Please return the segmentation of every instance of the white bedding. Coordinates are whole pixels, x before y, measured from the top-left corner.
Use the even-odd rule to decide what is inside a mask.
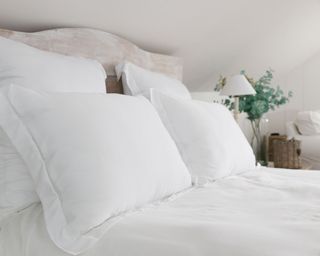
[[[260,168],[237,176],[231,176],[208,185],[189,191],[172,201],[162,203],[128,215],[122,218],[116,223],[112,227],[94,247],[83,255],[88,256],[148,256],[185,256],[192,255],[199,256],[204,255],[227,256],[320,256],[320,172],[315,171],[285,170]],[[29,208],[0,222],[0,249],[0,256],[62,256],[67,254],[58,249],[50,240],[45,228],[41,205],[35,204]]]

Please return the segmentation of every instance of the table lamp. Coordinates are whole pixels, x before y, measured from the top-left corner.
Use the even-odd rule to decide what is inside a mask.
[[[234,102],[234,117],[237,122],[238,122],[239,112],[239,96],[249,95],[253,95],[257,93],[244,75],[236,75],[227,80],[226,84],[223,88],[220,93],[220,95],[229,96],[230,96],[234,97],[235,101]]]

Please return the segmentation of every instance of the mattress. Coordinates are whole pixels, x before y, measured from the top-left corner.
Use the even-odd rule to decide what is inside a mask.
[[[202,187],[195,188],[178,196],[173,200],[160,203],[156,205],[150,205],[138,211],[127,214],[113,225],[96,245],[82,255],[87,256],[140,256],[144,255],[161,256],[189,256],[193,255],[242,256],[320,256],[320,172],[316,171],[288,170],[265,168],[258,168],[239,175],[225,178]],[[4,218],[0,223],[0,256],[61,256],[68,255],[56,247],[49,238],[44,224],[42,208],[40,204],[34,204],[28,208]]]

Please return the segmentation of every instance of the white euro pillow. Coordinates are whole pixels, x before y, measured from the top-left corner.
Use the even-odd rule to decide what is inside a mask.
[[[296,122],[295,122],[298,128],[299,132],[303,135],[311,135],[309,136],[315,135],[319,135],[320,133],[320,111],[302,111],[304,112],[299,112],[297,116]]]
[[[24,160],[33,179],[42,204],[48,233],[55,244],[68,253],[75,254],[83,252],[95,243],[102,235],[101,226],[108,228],[117,217],[122,213],[168,196],[187,188],[191,185],[191,177],[181,158],[174,142],[163,125],[153,106],[146,99],[113,94],[51,93],[39,92],[17,86],[10,86],[2,89],[0,96],[0,126],[4,129]]]
[[[0,37],[0,87],[16,83],[24,87],[59,92],[81,92],[102,93],[106,93],[105,84],[106,74],[101,64],[96,61],[82,58],[67,56],[40,50],[19,42],[2,37]],[[34,185],[31,178],[21,157],[16,150],[8,140],[6,133],[0,128],[0,210],[4,208],[16,209],[20,209],[34,202],[39,201],[34,189]]]
[[[152,88],[170,96],[187,99],[191,99],[190,93],[184,84],[180,81],[176,79],[172,78],[160,73],[150,71],[129,62],[125,62],[120,64],[116,66],[116,72],[119,80],[121,77],[124,90],[124,94],[129,95],[142,95],[150,98],[149,92],[151,88]]]
[[[228,109],[220,104],[203,102],[191,100],[176,99],[152,90],[151,93],[151,100],[158,112],[163,122],[176,143],[184,161],[190,171],[195,183],[201,183],[249,170],[255,168],[255,158],[252,150],[244,135]]]
[[[75,92],[98,93],[106,93],[106,88],[105,83],[106,75],[105,71],[100,63],[96,61],[78,57],[68,56],[40,50],[19,42],[2,37],[0,37],[0,86],[15,84],[29,88],[58,92]]]

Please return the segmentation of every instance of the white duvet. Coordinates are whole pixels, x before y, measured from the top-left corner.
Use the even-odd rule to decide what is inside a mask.
[[[174,200],[147,207],[140,211],[126,215],[113,225],[93,248],[82,255],[89,256],[187,256],[191,255],[224,256],[320,256],[320,171],[285,170],[260,168],[237,176],[231,176],[203,187],[196,188],[181,195]],[[0,224],[0,256],[62,256],[67,254],[58,249],[49,239],[44,223],[41,205],[36,204],[21,212],[4,219]]]

